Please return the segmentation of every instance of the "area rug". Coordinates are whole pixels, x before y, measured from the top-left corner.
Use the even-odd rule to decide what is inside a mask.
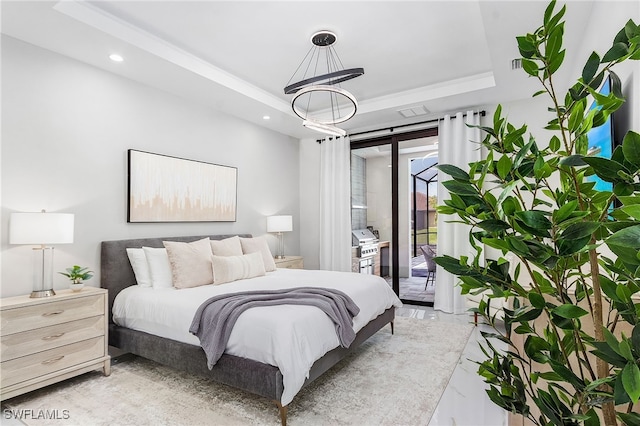
[[[395,321],[395,335],[391,334],[388,326],[374,335],[356,351],[298,394],[289,406],[288,425],[427,425],[457,363],[472,330],[471,325],[398,317]],[[26,413],[30,416],[21,420],[29,425],[280,425],[278,411],[272,401],[172,369],[142,358],[132,356],[114,364],[109,378],[93,372],[5,401],[4,408],[20,413]]]

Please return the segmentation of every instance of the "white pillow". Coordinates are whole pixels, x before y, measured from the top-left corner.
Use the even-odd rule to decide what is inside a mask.
[[[244,254],[249,254],[257,252],[261,253],[264,264],[265,270],[268,272],[276,270],[276,265],[272,253],[271,253],[267,242],[264,237],[244,238],[240,237],[241,246]]]
[[[238,236],[234,236],[221,240],[211,240],[210,243],[213,255],[220,256],[238,256],[243,254],[242,247]]]
[[[260,253],[256,252],[250,254],[238,256],[212,256],[213,261],[214,283],[216,285],[234,281],[237,280],[266,275],[264,264]]]
[[[142,248],[125,248],[132,267],[136,280],[137,285],[144,287],[151,287],[152,285],[149,268],[146,257]]]
[[[189,243],[181,242],[163,241],[169,259],[173,286],[178,289],[195,287],[213,283],[212,256],[212,252],[209,237]]]
[[[150,274],[153,289],[170,288],[173,286],[170,262],[165,248],[160,248],[142,247],[143,250],[146,257],[150,273]]]

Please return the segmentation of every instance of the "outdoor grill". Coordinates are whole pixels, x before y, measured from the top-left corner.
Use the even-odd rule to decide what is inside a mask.
[[[378,244],[378,240],[372,232],[368,229],[358,229],[352,231],[352,246],[357,248],[357,254],[359,265],[359,273],[374,274],[374,257],[378,252],[379,249]]]

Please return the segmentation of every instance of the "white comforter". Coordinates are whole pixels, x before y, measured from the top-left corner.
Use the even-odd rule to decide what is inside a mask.
[[[349,295],[360,308],[360,312],[354,319],[353,329],[357,332],[370,321],[392,306],[401,307],[401,303],[384,279],[372,275],[327,271],[317,271],[293,269],[280,269],[263,276],[215,286],[209,285],[186,289],[156,289],[134,285],[118,293],[113,306],[113,319],[116,324],[155,335],[199,346],[199,339],[188,331],[196,310],[207,298],[220,294],[259,289],[275,289],[308,286],[338,289]],[[238,318],[226,348],[226,353],[251,359],[278,367],[282,373],[284,389],[281,401],[283,405],[288,405],[301,388],[314,362],[339,345],[333,322],[318,307],[282,305],[249,309]]]

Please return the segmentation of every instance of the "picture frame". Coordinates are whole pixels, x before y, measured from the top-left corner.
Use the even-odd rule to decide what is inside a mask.
[[[128,149],[128,192],[127,223],[162,222],[235,222],[237,214],[237,168],[142,151]]]

